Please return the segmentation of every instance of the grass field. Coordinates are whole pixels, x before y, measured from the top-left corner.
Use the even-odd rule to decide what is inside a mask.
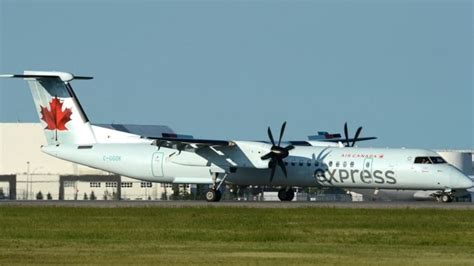
[[[467,210],[402,209],[357,209],[311,208],[279,209],[220,207],[189,208],[113,208],[31,207],[5,207],[0,207],[0,264],[70,264],[213,264],[308,264],[371,264],[375,265],[388,264],[474,265],[474,212]]]

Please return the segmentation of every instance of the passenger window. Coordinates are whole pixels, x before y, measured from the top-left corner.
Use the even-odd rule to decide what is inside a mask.
[[[307,161],[307,166],[310,167],[311,165],[311,161]]]
[[[299,161],[299,166],[303,166],[303,161]]]
[[[291,162],[291,166],[295,166],[295,162]]]
[[[331,160],[328,165],[330,166],[328,167],[332,167],[333,163]]]
[[[285,161],[284,164],[286,166],[288,166],[288,162]]]
[[[316,160],[314,165],[317,167],[319,166],[319,162],[317,161]]]
[[[347,162],[343,162],[343,167],[346,168],[347,166]]]
[[[366,164],[366,168],[370,168],[370,162],[367,162]]]
[[[351,162],[350,165],[350,167],[354,167],[354,162]]]
[[[336,167],[339,167],[340,165],[340,163],[338,162],[336,162]]]

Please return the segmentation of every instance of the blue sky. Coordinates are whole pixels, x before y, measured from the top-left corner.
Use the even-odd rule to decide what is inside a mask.
[[[266,127],[270,125],[276,132],[283,121],[288,121],[286,139],[303,139],[319,130],[342,132],[344,122],[348,121],[353,134],[358,125],[364,126],[363,135],[374,135],[380,138],[365,146],[439,148],[474,148],[473,71],[473,9],[471,1],[19,1],[0,0],[0,73],[20,73],[24,70],[57,70],[96,77],[91,81],[76,81],[73,85],[90,119],[98,123],[167,124],[177,131],[203,138],[234,139],[266,139]],[[0,80],[0,122],[34,122],[38,121],[26,83],[19,80]]]

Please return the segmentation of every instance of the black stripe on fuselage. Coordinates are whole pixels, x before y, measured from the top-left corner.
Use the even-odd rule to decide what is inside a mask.
[[[79,149],[91,149],[94,147],[91,145],[80,145],[76,148]]]

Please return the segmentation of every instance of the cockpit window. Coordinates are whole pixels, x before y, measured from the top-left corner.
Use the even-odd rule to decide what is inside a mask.
[[[441,157],[437,156],[436,156],[434,157],[416,157],[414,163],[417,164],[442,164],[447,162]]]
[[[444,158],[437,156],[439,157],[430,157],[431,160],[433,164],[443,164],[447,162],[443,159]]]
[[[430,157],[416,157],[414,163],[417,164],[431,164],[431,162],[429,158]]]

